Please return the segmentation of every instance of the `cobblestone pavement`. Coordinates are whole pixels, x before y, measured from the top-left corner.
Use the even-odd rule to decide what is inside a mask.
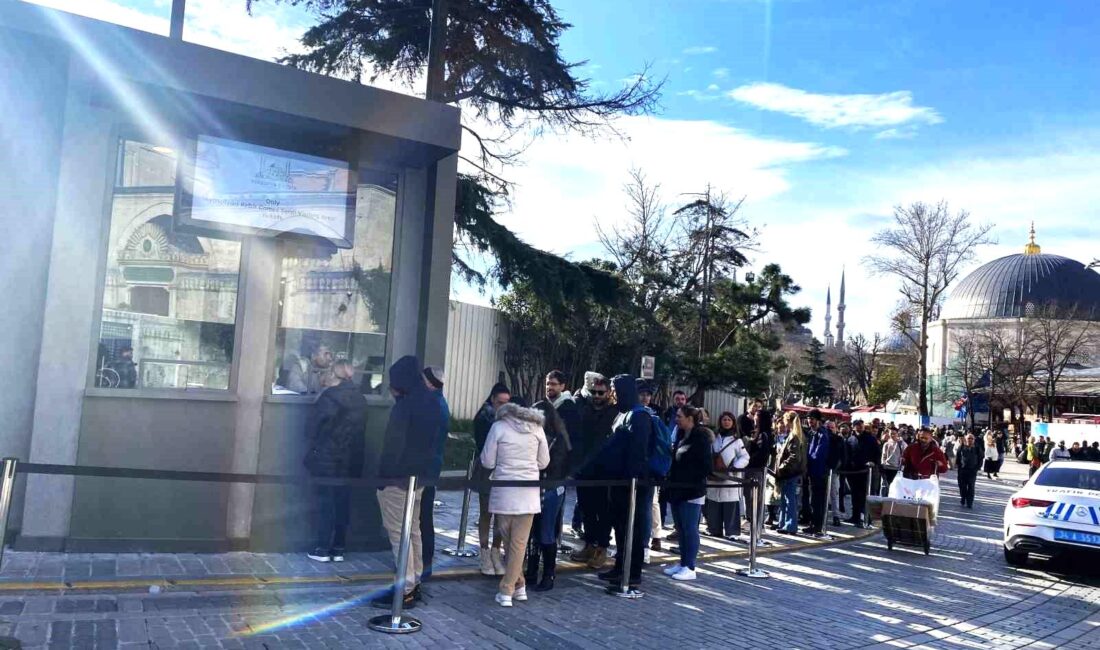
[[[0,596],[0,633],[18,636],[28,648],[356,648],[360,647],[507,648],[943,648],[1100,648],[1100,564],[1095,559],[1066,562],[1033,561],[1024,569],[1009,568],[1002,559],[999,528],[1004,501],[1015,488],[1010,482],[979,481],[976,510],[959,510],[953,476],[944,481],[940,516],[930,556],[902,546],[888,552],[881,536],[839,545],[766,556],[759,561],[772,577],[756,581],[734,573],[745,564],[740,558],[703,565],[697,582],[679,583],[664,578],[653,568],[644,574],[645,598],[628,601],[603,594],[601,583],[591,573],[562,576],[553,592],[531,594],[531,600],[506,610],[494,604],[495,579],[437,581],[426,586],[428,601],[411,612],[425,624],[421,633],[402,637],[381,635],[366,628],[365,619],[378,613],[364,601],[372,595],[370,587],[334,586],[229,592]],[[1070,575],[1082,567],[1092,575]]]
[[[345,562],[328,564],[311,561],[301,553],[221,553],[211,554],[189,553],[58,553],[5,551],[0,572],[0,591],[29,582],[59,586],[83,582],[101,583],[106,581],[136,583],[167,584],[182,581],[215,581],[220,578],[238,582],[245,577],[260,580],[305,578],[315,580],[330,578],[337,581],[393,572],[392,552],[386,551],[348,553]],[[442,553],[443,549],[457,545],[462,494],[458,492],[445,492],[438,495],[435,519],[437,553],[434,566],[437,571],[476,569],[478,558],[458,558]],[[702,553],[746,552],[748,544],[704,537]],[[765,540],[772,547],[788,547],[806,545],[811,541],[768,534]],[[476,547],[478,507],[476,494],[472,501],[467,544]],[[567,534],[565,542],[580,546],[580,542]],[[573,494],[571,490],[566,512],[572,512]],[[852,528],[838,530],[838,534],[851,534]],[[671,559],[671,555],[658,554],[658,560]]]

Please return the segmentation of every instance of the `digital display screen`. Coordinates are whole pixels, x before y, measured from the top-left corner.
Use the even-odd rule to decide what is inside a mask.
[[[293,233],[324,238],[341,247],[351,246],[355,194],[353,178],[355,171],[348,161],[326,158],[206,135],[198,135],[190,164],[181,175],[185,200],[180,215],[186,225],[212,230],[269,234]]]

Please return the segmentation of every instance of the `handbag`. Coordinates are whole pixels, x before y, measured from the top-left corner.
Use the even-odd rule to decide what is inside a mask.
[[[713,471],[718,474],[724,474],[729,473],[730,469],[725,462],[722,456],[723,452],[736,442],[736,438],[734,438],[713,455]]]

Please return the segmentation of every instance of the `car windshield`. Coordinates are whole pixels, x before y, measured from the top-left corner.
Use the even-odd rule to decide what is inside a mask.
[[[1082,489],[1087,490],[1100,491],[1100,470],[1066,467],[1048,467],[1036,477],[1035,484],[1043,486]]]

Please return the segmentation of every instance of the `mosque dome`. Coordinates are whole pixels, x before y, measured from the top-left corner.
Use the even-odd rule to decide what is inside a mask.
[[[1076,306],[1082,320],[1100,320],[1100,275],[1082,263],[1062,256],[1042,253],[1034,238],[1034,227],[1024,253],[1005,256],[981,266],[961,281],[951,293],[941,313],[943,319],[988,319],[1028,317],[1036,309],[1052,303],[1064,308]]]

